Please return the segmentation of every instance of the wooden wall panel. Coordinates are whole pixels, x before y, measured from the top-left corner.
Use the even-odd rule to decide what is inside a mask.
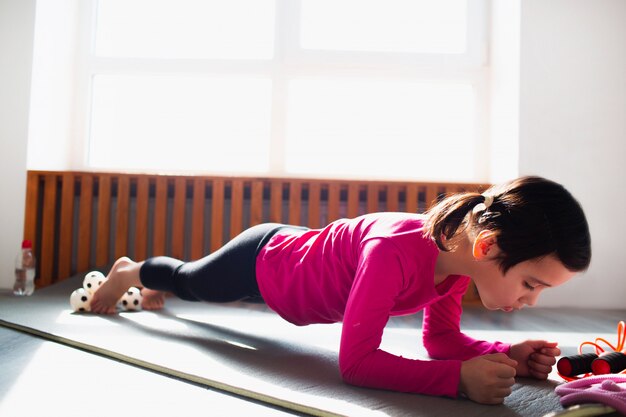
[[[223,244],[224,208],[224,180],[218,179],[213,181],[212,194],[212,203],[211,226],[210,253],[220,248]]]
[[[378,185],[374,184],[369,184],[367,188],[367,213],[376,212],[379,210],[378,204],[379,200]]]
[[[355,217],[364,213],[382,210],[416,212],[425,210],[447,193],[469,190],[485,190],[486,184],[406,182],[272,178],[251,178],[153,175],[141,174],[29,171],[27,177],[24,237],[33,241],[38,258],[37,287],[46,286],[73,274],[110,265],[116,257],[132,254],[139,261],[149,256],[167,255],[183,259],[188,253],[191,259],[197,259],[222,246],[225,239],[235,236],[248,226],[266,222],[286,222],[318,228],[342,216]],[[478,297],[473,286],[465,296],[464,303],[476,303]],[[223,236],[228,225],[229,236]],[[191,218],[187,217],[189,203]]]
[[[331,222],[340,218],[340,184],[335,182],[328,183],[328,216],[327,223]]]
[[[163,177],[157,177],[155,187],[155,201],[154,212],[153,233],[152,256],[157,256],[166,255],[167,221],[167,202],[168,194],[167,185],[167,178]]]
[[[320,206],[321,187],[319,182],[314,182],[309,185],[309,190],[308,209],[309,213],[308,220],[308,227],[315,228],[321,227]]]
[[[244,184],[243,180],[233,180],[231,186],[231,199],[230,222],[230,238],[234,237],[243,231],[243,217],[244,195]]]
[[[397,185],[388,185],[387,188],[386,205],[387,203],[386,211],[395,212],[399,211],[399,191]]]
[[[413,183],[406,186],[406,207],[405,211],[410,213],[414,213],[418,212],[419,208],[418,201],[418,185]]]
[[[177,177],[174,181],[174,195],[171,230],[171,251],[172,257],[179,259],[184,259],[185,229],[185,217],[186,195],[186,179],[183,177]]]
[[[206,185],[204,178],[194,178],[192,208],[191,243],[191,259],[200,259],[204,254],[205,239],[204,238],[204,229],[205,223],[204,219],[205,201],[206,197],[205,193]]]
[[[135,235],[134,258],[141,261],[147,257],[148,241],[149,202],[150,202],[149,190],[150,184],[150,180],[147,176],[142,176],[137,179],[136,188],[136,197],[135,226]]]
[[[114,254],[115,259],[128,255],[129,226],[130,196],[130,177],[126,176],[122,176],[117,179],[117,198],[115,214]]]
[[[282,215],[283,185],[282,181],[272,181],[270,188],[270,204],[269,221],[276,223],[282,223]]]
[[[85,271],[90,268],[92,249],[91,251],[93,216],[93,176],[88,174],[81,174],[80,179],[79,217],[78,225],[77,260],[77,271]]]
[[[111,176],[104,174],[98,176],[98,205],[96,251],[96,265],[99,267],[103,267],[109,263],[109,253],[110,231],[111,219],[110,221],[111,201]]]
[[[44,176],[44,189],[42,213],[41,239],[40,243],[41,249],[39,258],[40,266],[39,286],[45,286],[51,284],[55,278],[54,267],[54,259],[56,251],[55,242],[55,236],[58,231],[56,227],[57,187],[57,175],[53,173]]]
[[[351,183],[348,185],[347,208],[347,217],[350,218],[356,217],[360,214],[359,209],[359,201],[360,185],[357,183]]]
[[[40,182],[41,176],[34,172],[29,172],[27,175],[27,179],[25,205],[24,228],[23,237],[29,240],[33,243],[33,246],[38,253],[40,246],[37,240],[38,216],[38,210],[42,205],[39,200]]]
[[[60,221],[60,225],[58,245],[58,276],[71,276],[73,238],[74,222],[74,211],[75,177],[73,173],[67,172],[62,174],[61,191]]]
[[[289,214],[288,223],[294,225],[301,225],[301,211],[302,193],[301,182],[295,181],[290,184],[289,189]]]
[[[263,181],[259,180],[253,180],[251,186],[250,214],[250,224],[251,226],[263,223]]]

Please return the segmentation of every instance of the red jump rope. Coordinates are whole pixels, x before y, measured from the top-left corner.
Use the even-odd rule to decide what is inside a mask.
[[[562,357],[557,363],[557,370],[559,375],[566,381],[571,381],[595,375],[626,373],[626,325],[624,321],[619,321],[617,328],[617,345],[613,345],[603,338],[596,338],[594,342],[586,341],[580,344],[578,350],[579,354],[574,356]],[[595,353],[582,353],[583,347],[589,345],[594,347]]]

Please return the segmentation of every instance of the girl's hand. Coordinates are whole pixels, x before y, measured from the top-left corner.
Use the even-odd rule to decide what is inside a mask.
[[[486,404],[499,404],[503,402],[505,397],[511,394],[511,387],[515,383],[515,379],[517,362],[513,360],[503,353],[493,354],[475,357],[462,363],[461,372],[461,376],[459,384],[459,391],[470,399],[476,402]]]
[[[512,345],[508,355],[518,363],[516,368],[518,376],[531,377],[542,380],[546,380],[552,370],[552,366],[556,363],[556,357],[562,353],[555,342],[549,342],[541,340],[528,340],[524,342]]]

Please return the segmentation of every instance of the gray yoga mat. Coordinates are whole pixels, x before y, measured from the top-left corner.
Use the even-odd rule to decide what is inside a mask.
[[[492,416],[496,417],[539,416],[562,409],[554,392],[557,382],[520,379],[503,405],[494,406],[480,405],[464,399],[451,399],[360,388],[343,383],[338,372],[337,353],[341,328],[339,324],[299,327],[289,324],[263,306],[243,303],[222,304],[192,303],[168,297],[165,310],[157,312],[131,312],[110,316],[72,313],[68,299],[74,289],[81,287],[84,273],[70,279],[35,292],[34,296],[21,298],[6,294],[0,295],[0,325],[20,330],[72,347],[78,348],[179,378],[307,414],[325,416]],[[406,357],[425,358],[420,329],[388,327],[385,332],[383,348]],[[484,336],[492,340],[495,332],[487,331]],[[532,333],[517,335],[521,338],[533,337]],[[471,336],[480,337],[482,331],[475,331]]]

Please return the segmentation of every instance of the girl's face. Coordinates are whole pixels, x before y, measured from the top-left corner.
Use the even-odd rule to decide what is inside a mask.
[[[556,287],[566,282],[576,274],[570,271],[553,255],[542,257],[521,262],[512,267],[504,274],[495,259],[499,251],[496,243],[489,247],[485,256],[480,259],[476,259],[480,264],[477,273],[473,278],[483,304],[487,308],[491,310],[501,310],[509,312],[520,309],[527,305],[531,306],[535,305],[541,292],[547,288]]]

